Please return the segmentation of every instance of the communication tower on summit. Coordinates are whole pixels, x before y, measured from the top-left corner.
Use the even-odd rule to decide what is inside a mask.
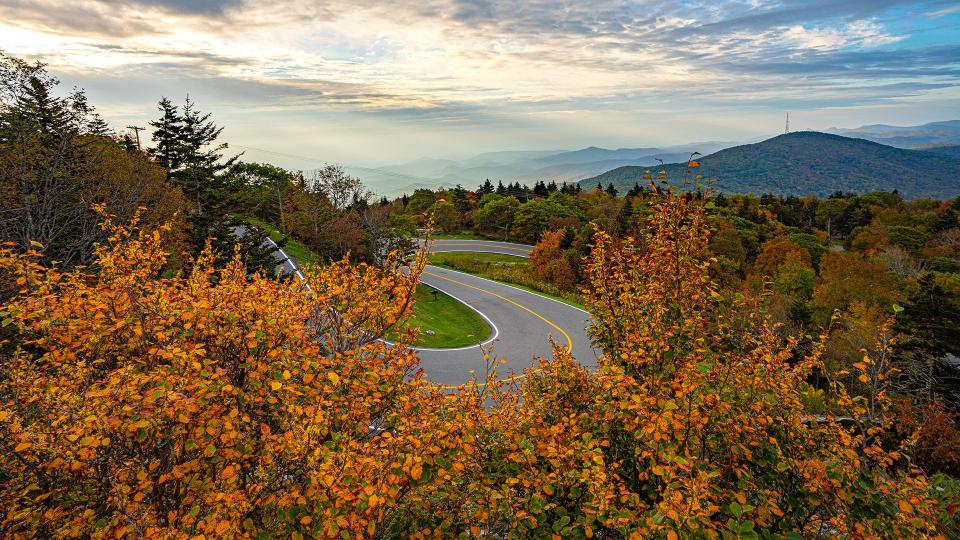
[[[787,112],[786,115],[785,134],[789,134],[790,133],[790,129],[789,112]]]

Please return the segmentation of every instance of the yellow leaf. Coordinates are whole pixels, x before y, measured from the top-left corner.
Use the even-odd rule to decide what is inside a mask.
[[[282,384],[278,381],[271,381],[270,383],[270,387],[275,391],[279,390],[282,386]]]
[[[900,500],[898,503],[899,509],[904,513],[913,513],[913,507],[908,501],[904,500]]]
[[[328,378],[334,386],[338,386],[340,383],[340,376],[335,373],[331,371],[332,372],[328,372],[327,376]]]

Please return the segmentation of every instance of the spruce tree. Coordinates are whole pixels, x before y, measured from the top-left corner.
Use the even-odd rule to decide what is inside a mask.
[[[188,96],[183,107],[179,137],[180,169],[173,172],[173,179],[197,205],[197,211],[202,213],[204,205],[221,206],[227,202],[227,195],[224,191],[222,173],[234,165],[239,156],[235,156],[224,161],[222,151],[228,147],[226,143],[216,143],[222,129],[209,120],[210,114],[197,111],[193,102]]]
[[[494,191],[494,187],[490,180],[486,179],[485,181],[477,190],[478,199],[483,197],[483,195],[495,192]]]
[[[154,129],[152,136],[155,145],[147,149],[148,154],[159,164],[167,170],[168,180],[172,178],[174,171],[178,170],[181,164],[183,119],[180,114],[178,108],[167,97],[162,97],[158,104],[162,116],[157,120],[149,123]]]

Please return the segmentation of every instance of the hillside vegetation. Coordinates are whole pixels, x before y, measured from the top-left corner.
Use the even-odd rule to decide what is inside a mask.
[[[796,132],[775,137],[755,144],[743,145],[725,149],[699,159],[701,166],[696,172],[707,179],[716,179],[718,189],[728,193],[769,193],[783,195],[826,195],[839,191],[859,193],[896,190],[909,199],[922,197],[947,198],[960,194],[960,161],[934,152],[901,149],[864,140],[816,132]],[[642,185],[648,182],[642,178],[649,168],[635,166],[618,168],[580,182],[586,188],[593,188],[600,182],[605,186],[612,182],[617,189],[625,191],[638,182]],[[665,167],[674,178],[681,176],[685,165],[679,162]]]

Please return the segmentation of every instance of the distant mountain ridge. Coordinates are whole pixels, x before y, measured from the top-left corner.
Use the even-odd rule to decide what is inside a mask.
[[[654,166],[661,160],[665,162],[684,160],[693,150],[712,151],[731,145],[725,142],[706,142],[664,148],[648,147],[609,149],[593,146],[577,150],[488,152],[463,160],[423,158],[404,163],[372,169],[346,168],[358,176],[377,193],[392,196],[422,188],[436,189],[445,186],[460,184],[466,187],[475,187],[487,179],[492,181],[531,183],[541,180],[548,182],[572,182],[622,166]]]
[[[868,125],[857,128],[829,128],[826,133],[869,140],[883,144],[904,148],[920,148],[926,146],[940,146],[960,144],[960,120],[946,120],[914,126],[895,126],[883,124]]]
[[[930,197],[949,198],[960,195],[960,160],[935,150],[912,150],[894,147],[866,140],[813,131],[805,131],[782,135],[756,143],[727,148],[698,159],[701,165],[693,171],[708,179],[716,179],[716,187],[727,193],[769,193],[785,195],[813,195],[826,196],[837,191],[867,192],[897,190],[906,198]],[[626,165],[580,181],[585,188],[595,187],[599,181],[605,186],[611,182],[623,193],[636,183],[648,183],[642,177],[649,167]],[[682,176],[686,163],[675,163],[664,166],[674,179]]]

